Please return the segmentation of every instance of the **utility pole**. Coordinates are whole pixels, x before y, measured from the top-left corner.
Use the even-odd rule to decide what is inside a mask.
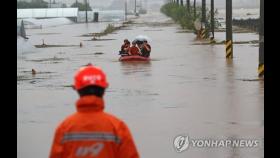
[[[189,13],[190,9],[190,0],[186,0],[187,10]]]
[[[125,21],[127,21],[127,0],[125,0]]]
[[[214,0],[211,0],[211,25],[212,37],[211,38],[213,41],[214,37],[214,28],[215,30],[214,26],[215,28],[214,14]]]
[[[205,26],[206,22],[206,0],[202,0],[202,17],[201,21]]]
[[[86,23],[88,23],[88,13],[87,15],[88,11],[87,13],[88,9],[88,4],[87,0],[85,0],[86,4],[85,3],[86,7]]]
[[[202,13],[201,26],[202,24],[201,29],[200,36],[202,39],[206,39],[206,0],[202,0]]]
[[[135,0],[134,7],[134,12],[136,15],[136,10],[137,0]]]
[[[76,4],[75,2],[77,9],[78,7],[78,10],[79,12],[78,1],[76,0]],[[78,15],[75,19],[76,22],[78,22]]]
[[[196,20],[196,0],[194,0],[194,5],[193,3],[194,11],[194,17]]]
[[[20,34],[23,38],[28,39],[26,36],[26,32],[24,26],[24,21],[23,20],[21,21]]]
[[[232,59],[233,57],[233,50],[232,33],[232,0],[226,0],[226,44],[225,42],[226,46],[226,58],[228,59]]]
[[[260,20],[259,37],[259,62],[258,71],[259,77],[263,77],[264,75],[264,0],[260,0]]]

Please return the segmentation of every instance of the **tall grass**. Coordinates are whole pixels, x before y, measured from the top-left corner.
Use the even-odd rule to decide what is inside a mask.
[[[194,9],[192,5],[190,5],[190,9],[188,11],[186,6],[182,6],[175,3],[167,3],[161,7],[161,12],[170,17],[177,23],[179,23],[183,29],[195,30],[193,31],[196,32],[194,25],[194,21],[197,19],[201,19],[202,15],[201,11],[201,7],[196,7],[196,14],[194,14]],[[208,35],[209,35],[210,29],[210,12],[208,8],[206,10],[207,15],[206,16],[207,23],[206,21],[205,27],[207,34]],[[220,25],[216,18],[215,21],[215,26],[217,29]],[[218,13],[216,9],[215,14],[216,16]]]

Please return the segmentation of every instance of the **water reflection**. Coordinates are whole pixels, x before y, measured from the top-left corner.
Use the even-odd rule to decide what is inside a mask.
[[[152,75],[151,70],[152,66],[152,62],[148,62],[144,61],[146,62],[120,62],[121,68],[122,71],[124,75],[136,75],[137,73],[145,76],[150,76]]]
[[[256,95],[262,94],[263,91],[262,86],[262,80],[258,81],[259,87],[250,85],[256,85],[252,82],[246,82],[246,88],[242,84],[238,84],[236,79],[237,63],[235,66],[235,61],[231,59],[226,59],[225,67],[225,89],[226,95],[223,96],[226,104],[222,106],[224,106],[226,115],[223,115],[224,119],[223,119],[225,127],[225,134],[229,135],[229,140],[248,139],[257,140],[261,143],[261,139],[263,139],[263,104],[257,104],[263,101],[261,96],[255,97],[257,98],[250,101],[256,103],[254,104],[250,103],[246,104],[246,98],[254,97]],[[259,145],[258,147],[252,148],[229,148],[228,154],[230,158],[235,158],[244,155],[248,158],[252,157],[262,157],[263,148]],[[250,92],[257,91],[259,90],[258,94]]]

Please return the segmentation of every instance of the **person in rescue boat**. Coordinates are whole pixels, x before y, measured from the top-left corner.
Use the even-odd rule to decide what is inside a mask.
[[[129,129],[123,121],[108,113],[104,112],[104,100],[103,98],[105,90],[108,86],[105,73],[99,68],[90,64],[83,67],[78,70],[74,78],[74,84],[73,88],[77,91],[80,97],[76,103],[77,112],[69,116],[57,127],[51,149],[49,158],[101,158],[140,158],[131,134]]]
[[[121,47],[121,51],[119,51],[119,55],[128,55],[128,52],[130,47],[130,43],[128,39],[124,39],[124,42],[122,46]]]
[[[147,40],[144,40],[142,45],[141,46],[140,51],[141,49],[141,53],[143,57],[149,57],[150,55],[151,50],[151,46],[148,44]]]
[[[135,56],[133,55],[141,55],[139,48],[136,46],[136,41],[134,41],[133,40],[132,45],[129,49],[129,53],[128,51],[129,55]]]

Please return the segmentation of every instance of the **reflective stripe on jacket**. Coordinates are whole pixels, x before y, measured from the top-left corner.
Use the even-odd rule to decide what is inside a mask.
[[[137,150],[132,137],[128,128],[124,122],[114,116],[104,112],[104,103],[103,99],[98,97],[92,96],[84,96],[79,99],[76,104],[77,112],[67,118],[60,124],[56,130],[55,136],[51,150],[50,158],[115,158],[139,158]]]

